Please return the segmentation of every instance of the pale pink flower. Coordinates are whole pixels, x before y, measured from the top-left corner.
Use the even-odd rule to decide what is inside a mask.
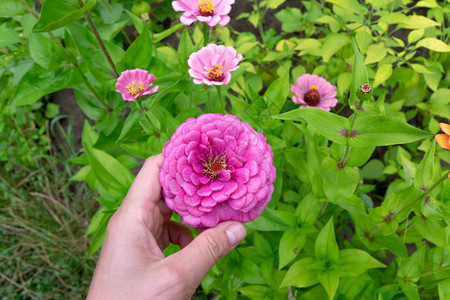
[[[194,84],[221,85],[227,85],[230,81],[231,77],[231,73],[239,68],[239,63],[243,56],[237,53],[235,49],[231,47],[226,47],[222,45],[211,44],[202,48],[198,51],[191,54],[188,60],[188,65],[190,66],[189,73],[194,79],[193,80]]]
[[[137,98],[154,93],[158,90],[158,85],[150,89],[148,87],[152,86],[152,82],[156,79],[154,75],[144,70],[138,69],[134,69],[132,70],[127,70],[121,73],[116,83],[116,91],[122,94],[123,99],[127,101],[135,101]]]
[[[271,198],[274,188],[273,184],[276,176],[276,171],[273,165],[273,153],[270,145],[266,143],[266,139],[262,134],[255,131],[251,126],[232,115],[210,114],[204,114],[199,117],[189,119],[179,126],[163,149],[164,158],[162,164],[159,177],[165,202],[169,208],[181,215],[182,222],[195,228],[202,228],[213,227],[221,222],[232,220],[243,222],[248,222],[253,220],[263,212]]]
[[[218,24],[223,26],[227,25],[230,21],[230,17],[228,15],[231,10],[231,6],[236,1],[232,0],[179,0],[172,2],[172,6],[175,11],[183,11],[183,14],[180,18],[181,23],[188,26],[197,21],[203,22],[212,27]]]
[[[301,104],[299,108],[310,107],[316,107],[321,109],[325,111],[330,111],[331,107],[335,107],[338,101],[336,97],[336,87],[330,83],[322,77],[314,74],[305,74],[297,78],[296,85],[291,86],[291,91],[296,94],[292,98],[295,103]]]

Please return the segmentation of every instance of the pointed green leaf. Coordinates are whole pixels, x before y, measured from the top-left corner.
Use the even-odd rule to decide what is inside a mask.
[[[334,261],[334,262],[338,261],[339,255],[339,249],[335,237],[333,222],[333,217],[328,222],[322,229],[317,237],[315,245],[315,256],[317,260]]]
[[[336,270],[338,270],[340,277],[351,277],[358,276],[362,274],[369,269],[374,268],[382,268],[387,266],[375,259],[365,251],[357,249],[344,249],[339,252],[339,259]]]
[[[145,70],[148,68],[152,59],[152,55],[153,45],[150,38],[150,34],[146,26],[141,33],[133,42],[129,47],[119,62],[116,67],[117,71],[120,73],[126,70],[137,68]]]
[[[349,123],[347,119],[343,117],[330,112],[327,112],[317,108],[306,107],[308,108],[297,109],[278,115],[272,117],[276,119],[286,120],[305,121],[310,124],[314,126],[319,132],[329,139],[339,144],[343,145],[347,145],[347,139],[343,133],[349,129]]]
[[[354,62],[352,72],[352,79],[350,91],[349,104],[352,108],[355,104],[357,99],[357,91],[361,85],[365,83],[369,83],[368,75],[366,66],[364,62],[364,59],[360,52],[355,40],[356,39],[352,39],[352,44],[354,52]]]
[[[63,27],[73,23],[84,16],[85,12],[89,11],[96,3],[96,0],[87,0],[82,8],[81,8],[77,0],[46,0],[42,5],[40,18],[33,28],[33,32],[45,32],[52,31],[61,27]]]
[[[422,191],[427,191],[433,184],[439,180],[441,173],[441,168],[439,163],[439,159],[435,158],[435,152],[436,144],[433,140],[430,147],[426,153],[420,163],[416,171],[416,175],[414,180],[414,184],[416,188]]]
[[[347,198],[351,196],[358,185],[360,176],[358,168],[347,166],[342,167],[338,165],[336,161],[329,157],[325,157],[321,165],[321,171],[323,178],[324,183],[323,188],[325,195],[330,201],[334,202],[340,198]]]
[[[194,52],[194,46],[188,30],[186,26],[183,31],[183,33],[178,46],[178,53],[180,57],[181,60],[187,60],[190,55],[190,54]]]
[[[268,106],[272,115],[280,112],[283,106],[286,101],[289,90],[289,72],[285,72],[283,76],[277,79],[271,83],[264,95],[264,99]]]
[[[405,122],[390,116],[375,116],[368,115],[362,116],[356,119],[354,127],[355,136],[349,139],[349,144],[352,146],[381,146],[410,143],[433,136],[431,133],[414,127]]]
[[[299,288],[312,286],[318,283],[318,276],[320,272],[319,268],[319,264],[311,257],[307,257],[299,260],[292,265],[289,269],[284,278],[281,284],[281,287],[292,286],[299,287]]]
[[[330,300],[334,299],[339,283],[339,276],[337,271],[333,270],[328,270],[320,273],[319,272],[318,279],[319,281],[322,285],[326,291],[328,295]]]
[[[294,259],[302,249],[305,243],[306,239],[306,234],[302,230],[298,229],[292,229],[294,230],[289,230],[284,233],[280,241],[279,250],[279,269],[281,269]]]

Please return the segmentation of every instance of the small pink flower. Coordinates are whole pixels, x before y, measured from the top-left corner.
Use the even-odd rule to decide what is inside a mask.
[[[212,27],[218,24],[223,26],[227,25],[230,21],[230,17],[228,15],[231,10],[231,6],[236,1],[232,0],[181,0],[177,1],[173,1],[172,4],[174,11],[182,11],[184,12],[180,19],[181,23],[188,26],[192,24],[194,21],[198,21],[203,22]]]
[[[221,85],[225,85],[229,83],[231,78],[231,72],[237,70],[239,67],[239,63],[242,58],[242,55],[237,53],[235,49],[231,47],[226,47],[222,45],[211,44],[202,48],[198,51],[191,54],[188,60],[188,65],[190,66],[189,73],[194,79],[193,80],[194,84]]]
[[[163,196],[168,207],[182,216],[182,222],[195,228],[215,227],[220,222],[231,220],[243,222],[248,222],[253,220],[263,212],[271,198],[274,188],[273,184],[276,176],[276,171],[273,165],[273,155],[271,147],[261,133],[255,131],[251,126],[232,115],[210,114],[204,114],[199,117],[189,119],[179,126],[165,146],[163,152],[164,157],[159,175]]]
[[[116,83],[117,92],[121,93],[124,100],[129,101],[135,101],[140,97],[154,93],[158,90],[158,86],[148,89],[152,84],[152,82],[156,79],[154,75],[147,72],[147,71],[139,69],[134,69],[132,70],[127,70],[121,73]]]
[[[316,107],[321,109],[325,111],[330,111],[331,107],[335,107],[338,101],[336,98],[336,87],[320,76],[312,74],[305,74],[297,78],[296,86],[291,86],[291,91],[297,95],[292,97],[294,103],[301,104],[300,108],[309,107]]]

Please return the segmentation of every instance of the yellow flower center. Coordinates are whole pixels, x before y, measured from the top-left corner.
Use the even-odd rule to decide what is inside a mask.
[[[219,82],[223,80],[224,78],[224,68],[221,64],[217,64],[208,69],[208,73],[207,71],[210,80]]]
[[[126,88],[127,88],[130,95],[134,96],[138,94],[142,94],[144,91],[144,83],[140,81],[140,82],[133,81],[127,85]]]
[[[203,173],[212,178],[217,178],[219,175],[220,171],[221,171],[227,168],[226,155],[227,154],[223,154],[219,156],[215,156],[214,158],[208,157],[208,161],[204,162],[203,164],[204,170],[203,168]]]
[[[210,1],[212,0],[199,0],[197,6],[198,4],[198,6],[200,13],[201,16],[212,16],[214,11],[214,4]]]

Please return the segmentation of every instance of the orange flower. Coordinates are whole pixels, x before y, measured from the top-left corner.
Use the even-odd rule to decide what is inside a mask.
[[[450,150],[450,126],[449,124],[441,123],[439,125],[441,129],[441,130],[445,132],[445,134],[437,134],[435,137],[437,144],[445,149]]]

